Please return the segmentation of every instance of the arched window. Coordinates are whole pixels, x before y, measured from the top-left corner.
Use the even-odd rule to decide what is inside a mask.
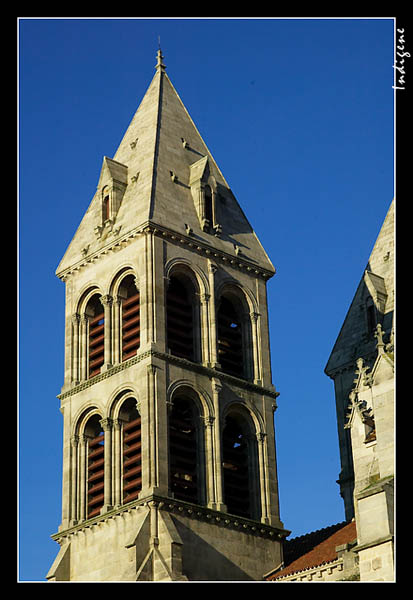
[[[89,420],[85,429],[85,434],[88,438],[87,467],[87,519],[99,514],[104,502],[104,433],[100,424],[100,415],[94,415]]]
[[[204,213],[207,227],[213,227],[213,216],[212,195],[212,191],[210,185],[206,185],[204,189]]]
[[[256,518],[254,503],[254,499],[257,495],[256,468],[256,456],[252,432],[245,418],[239,415],[228,415],[226,419],[223,434],[223,467],[224,501],[230,514],[251,518]]]
[[[169,457],[170,489],[174,498],[194,503],[203,503],[201,488],[201,469],[199,451],[200,444],[199,435],[199,413],[193,400],[185,397],[176,397],[174,401],[169,420]]]
[[[370,297],[368,297],[366,303],[366,307],[367,325],[368,333],[370,334],[374,332],[377,324],[377,318],[375,305],[373,299]]]
[[[98,294],[94,294],[88,302],[85,313],[89,319],[88,350],[88,361],[89,367],[88,378],[92,377],[100,373],[101,368],[104,362],[104,309],[100,300],[101,296]]]
[[[106,195],[103,200],[103,222],[104,222],[110,218],[110,200],[109,195]]]
[[[243,344],[242,322],[239,313],[231,300],[224,296],[222,296],[217,315],[218,333],[218,360],[223,371],[237,377],[245,377],[245,372]]]
[[[194,317],[194,311],[195,307],[194,298],[194,289],[191,281],[186,277],[179,277],[171,275],[166,297],[167,342],[168,348],[171,354],[193,361],[195,360]]]
[[[120,413],[120,417],[123,422],[123,445],[122,449],[123,465],[123,473],[122,477],[123,487],[123,504],[133,501],[137,498],[142,487],[141,445],[141,418],[136,406],[136,400],[133,398],[129,398],[124,403]]]
[[[119,294],[122,299],[122,331],[121,338],[122,362],[136,354],[140,344],[140,294],[136,287],[134,275],[127,275],[122,282],[119,288]]]

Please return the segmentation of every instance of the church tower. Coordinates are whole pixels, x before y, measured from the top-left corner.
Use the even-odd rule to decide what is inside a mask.
[[[377,326],[382,331],[386,344],[392,345],[391,341],[394,331],[395,286],[394,277],[395,253],[394,239],[395,231],[395,202],[393,199],[372,251],[325,368],[325,372],[334,382],[338,435],[341,465],[338,482],[344,503],[346,519],[349,520],[355,516],[354,503],[354,493],[358,488],[357,477],[355,482],[354,450],[352,446],[352,434],[347,422],[350,398],[354,394],[355,384],[359,382],[360,374],[359,358],[365,367],[372,369],[381,353],[377,344]],[[392,416],[390,422],[394,421]]]
[[[56,271],[66,286],[65,363],[64,384],[59,396],[64,423],[62,521],[53,537],[61,548],[46,578],[51,581],[181,581],[262,580],[264,575],[282,562],[282,539],[289,534],[280,522],[275,449],[274,418],[277,394],[271,380],[266,282],[276,272],[168,77],[160,50],[155,75],[113,158],[104,157],[95,195]]]

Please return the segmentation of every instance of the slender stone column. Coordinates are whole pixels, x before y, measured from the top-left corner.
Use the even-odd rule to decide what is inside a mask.
[[[145,329],[146,336],[143,342],[151,344],[155,342],[155,310],[154,287],[153,260],[154,260],[153,239],[153,234],[149,228],[144,230],[145,236],[145,256],[147,257],[146,264],[146,277],[145,300],[144,304],[145,310],[145,314],[144,321],[146,326]]]
[[[87,435],[82,435],[79,439],[79,453],[80,457],[79,472],[79,477],[78,479],[79,483],[78,487],[79,491],[79,520],[83,522],[86,518],[86,507],[87,485],[86,479],[87,477],[87,461],[88,439]]]
[[[70,521],[71,525],[77,524],[78,520],[78,459],[79,439],[79,435],[74,435],[71,439],[71,488],[70,511]]]
[[[209,260],[208,262],[208,267],[210,291],[209,313],[210,319],[209,327],[210,347],[210,366],[213,368],[219,367],[217,349],[217,328],[216,317],[215,294],[215,274],[217,270],[217,266]]]
[[[228,507],[224,504],[223,491],[222,455],[221,446],[221,422],[220,413],[219,396],[222,386],[219,380],[213,377],[212,382],[212,389],[214,409],[215,416],[214,425],[214,450],[213,454],[214,470],[215,484],[214,482],[216,508],[217,510],[226,511]]]
[[[211,340],[209,322],[209,306],[210,294],[203,294],[200,296],[201,310],[201,327],[199,328],[201,333],[201,360],[204,365],[208,366],[211,362]]]
[[[252,337],[253,359],[253,373],[254,383],[260,385],[261,383],[260,352],[260,348],[258,334],[258,322],[259,314],[254,312],[250,312],[251,325]]]
[[[89,363],[88,339],[89,323],[89,319],[87,315],[83,313],[80,320],[80,338],[81,336],[80,345],[80,378],[82,382],[88,379]]]
[[[152,364],[147,365],[148,383],[148,392],[149,430],[150,440],[149,469],[148,486],[153,489],[158,487],[158,456],[157,445],[159,442],[157,432],[158,428],[157,423],[158,417],[157,413],[156,384],[156,366]]]
[[[72,317],[73,336],[72,341],[72,381],[75,385],[79,383],[80,379],[80,359],[79,336],[80,330],[80,315],[76,312]]]
[[[105,512],[113,508],[112,499],[112,434],[113,420],[109,418],[104,418],[100,422],[104,432],[104,504],[101,510],[101,513]]]
[[[265,523],[269,523],[269,502],[267,486],[268,479],[267,464],[265,453],[265,446],[266,434],[262,432],[258,432],[256,435],[258,444],[258,454],[259,476],[261,511],[261,521]]]
[[[109,295],[105,295],[100,298],[102,304],[104,308],[104,363],[102,367],[102,372],[108,369],[112,366],[112,345],[111,341],[112,335],[112,313],[111,306],[112,308],[113,298]]]
[[[122,333],[121,326],[122,326],[121,319],[121,299],[119,296],[115,296],[113,300],[113,338],[112,342],[113,346],[113,364],[118,364],[122,361],[121,350],[121,337]]]
[[[119,507],[122,502],[122,427],[123,421],[120,419],[115,419],[114,422],[114,459],[113,480],[114,500],[114,506]]]
[[[205,449],[204,456],[204,463],[206,466],[206,499],[208,507],[214,510],[216,509],[216,467],[214,455],[214,429],[213,427],[215,419],[213,416],[208,416],[203,418],[205,440],[204,445]]]

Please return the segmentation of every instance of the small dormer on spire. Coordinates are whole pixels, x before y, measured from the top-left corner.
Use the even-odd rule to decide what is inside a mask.
[[[190,173],[189,184],[197,213],[202,230],[212,233],[218,237],[221,233],[222,229],[221,225],[217,223],[217,197],[218,195],[216,179],[211,173],[208,156],[204,156],[190,166]]]
[[[128,184],[128,167],[116,161],[105,156],[103,162],[97,189],[97,196],[98,200],[101,204],[101,210],[98,212],[99,216],[99,220],[94,229],[97,239],[105,239],[109,233],[114,232],[113,227],[126,189]]]

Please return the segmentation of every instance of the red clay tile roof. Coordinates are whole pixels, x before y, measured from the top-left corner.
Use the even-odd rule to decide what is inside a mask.
[[[280,571],[267,577],[267,580],[274,580],[304,570],[310,569],[335,560],[337,559],[337,555],[335,548],[340,545],[352,542],[357,538],[356,525],[354,521],[347,523],[330,535],[320,543],[313,547],[311,550],[300,556]]]

